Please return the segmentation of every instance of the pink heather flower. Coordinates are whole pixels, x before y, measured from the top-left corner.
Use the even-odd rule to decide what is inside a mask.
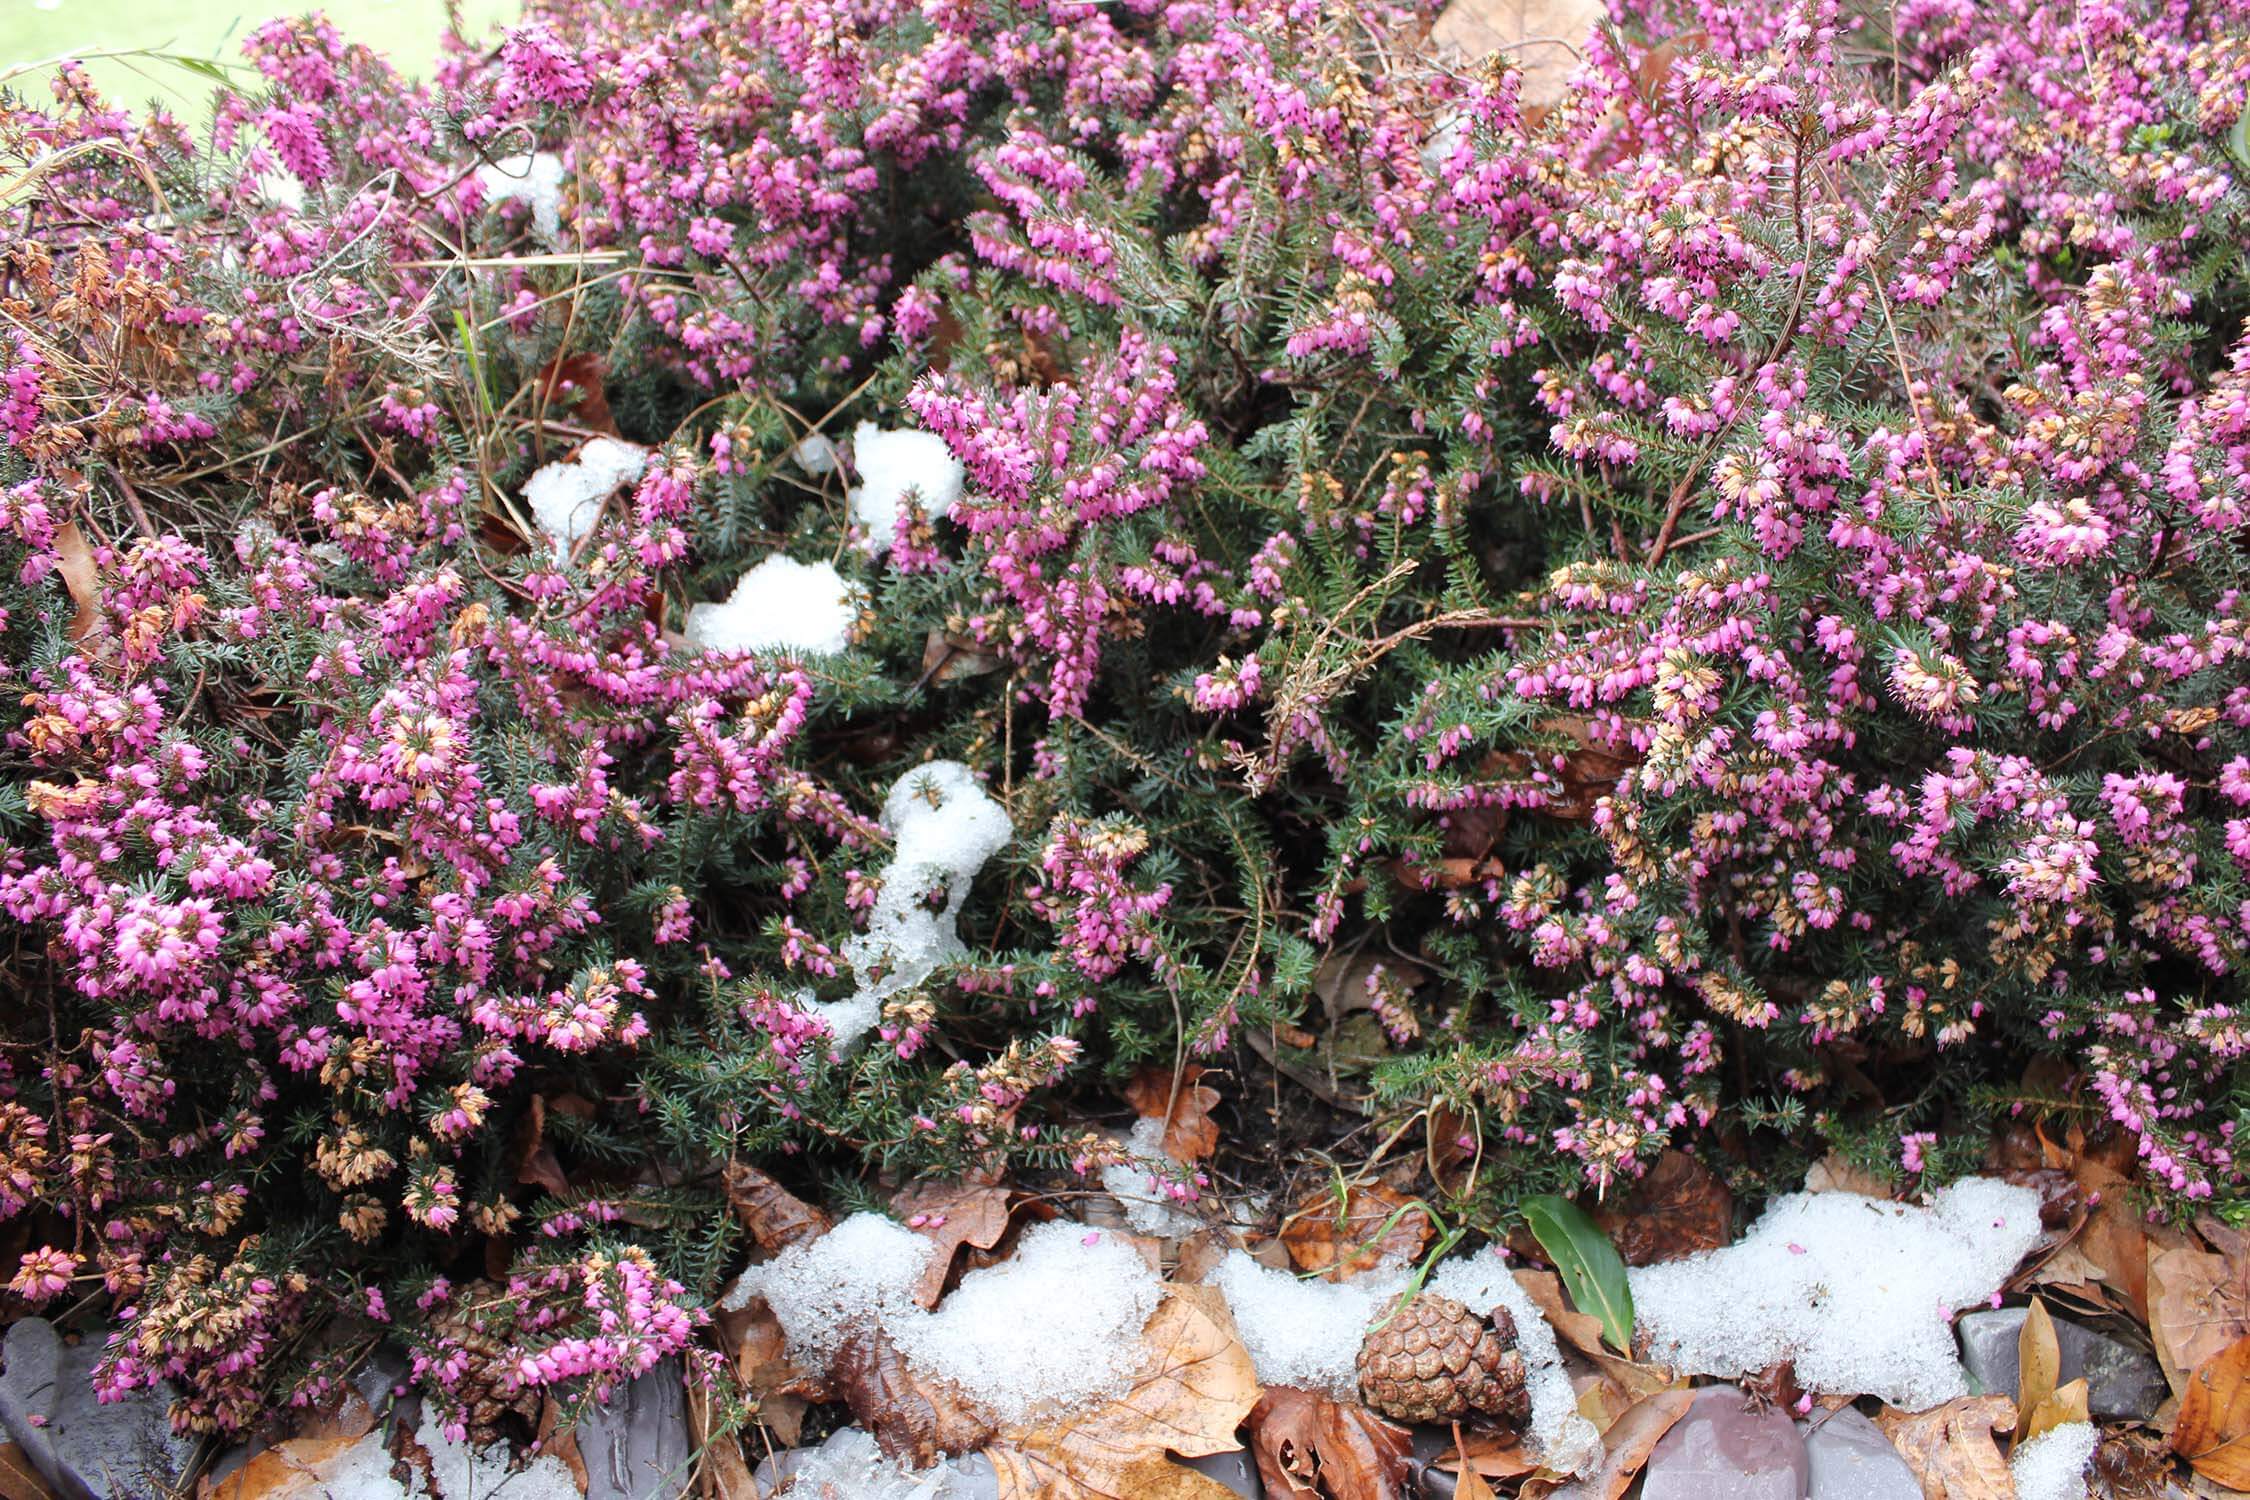
[[[76,1262],[68,1252],[58,1247],[47,1246],[22,1255],[19,1269],[8,1285],[8,1290],[34,1304],[45,1303],[67,1291],[71,1283]]]

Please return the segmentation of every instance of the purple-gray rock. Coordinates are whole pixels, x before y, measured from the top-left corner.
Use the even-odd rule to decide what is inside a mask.
[[[32,1317],[11,1325],[0,1353],[0,1425],[63,1500],[156,1500],[172,1490],[193,1446],[172,1434],[167,1414],[170,1398],[168,1391],[137,1391],[120,1402],[97,1402],[91,1380],[102,1350],[91,1341],[68,1344],[48,1320]]]
[[[1255,1459],[1248,1449],[1244,1449],[1196,1458],[1176,1460],[1218,1481],[1246,1500],[1261,1500],[1263,1489]]]
[[[670,1357],[613,1393],[611,1401],[589,1408],[576,1426],[576,1442],[588,1476],[587,1500],[669,1500],[687,1491],[693,1467],[693,1450],[680,1361]]]
[[[2059,1385],[2081,1378],[2088,1380],[2088,1408],[2093,1417],[2146,1421],[2169,1393],[2161,1368],[2151,1354],[2059,1315],[2053,1317],[2060,1357]],[[2019,1337],[2028,1309],[2017,1307],[1977,1311],[1960,1317],[1955,1325],[1964,1364],[1974,1384],[1982,1391],[2015,1396],[2020,1378]]]
[[[1763,1402],[1752,1402],[1738,1388],[1722,1385],[1699,1389],[1687,1414],[1658,1441],[1642,1474],[1642,1500],[1803,1500],[1811,1480],[1805,1442],[1787,1412]]]
[[[1810,1467],[1809,1500],[1921,1500],[1923,1489],[1915,1474],[1874,1422],[1854,1407],[1846,1406],[1812,1423],[1801,1423]]]

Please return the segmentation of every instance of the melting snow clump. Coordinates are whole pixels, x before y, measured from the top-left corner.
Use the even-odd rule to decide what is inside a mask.
[[[532,474],[522,492],[540,529],[551,539],[558,553],[567,554],[594,527],[607,497],[622,484],[639,479],[647,463],[648,451],[637,445],[602,436],[587,441],[575,457],[546,465]]]
[[[1174,1207],[1165,1190],[1164,1181],[1134,1162],[1115,1162],[1102,1169],[1103,1188],[1119,1201],[1134,1232],[1161,1237],[1183,1237],[1203,1229],[1203,1221]],[[1127,1137],[1127,1147],[1137,1158],[1145,1161],[1169,1159],[1164,1150],[1165,1122],[1160,1116],[1138,1120]]]
[[[1067,1220],[1055,1220],[1027,1231],[1009,1261],[967,1274],[934,1313],[921,1308],[913,1294],[933,1250],[932,1242],[882,1215],[864,1212],[744,1273],[736,1293],[763,1296],[781,1325],[792,1353],[813,1368],[824,1368],[855,1324],[878,1323],[917,1373],[950,1383],[992,1418],[1006,1423],[1123,1392],[1141,1362],[1140,1332],[1163,1294],[1158,1276],[1126,1239]]]
[[[872,1317],[889,1327],[921,1313],[912,1293],[933,1249],[931,1241],[882,1214],[863,1212],[846,1219],[820,1238],[788,1247],[771,1261],[745,1272],[738,1288],[764,1297],[786,1333],[790,1348],[820,1369],[835,1352],[849,1324]]]
[[[882,820],[894,835],[894,851],[866,931],[846,942],[842,952],[858,983],[853,996],[837,1002],[798,1002],[829,1025],[835,1049],[847,1049],[878,1022],[885,999],[923,983],[939,966],[966,954],[955,923],[972,881],[985,862],[1009,843],[1014,831],[1006,811],[988,795],[965,764],[937,760],[904,772],[888,793]],[[935,907],[928,898],[943,896]]]
[[[1265,1266],[1238,1249],[1228,1255],[1206,1279],[1226,1296],[1244,1345],[1250,1352],[1261,1383],[1318,1390],[1344,1400],[1357,1400],[1356,1358],[1367,1325],[1384,1312],[1408,1279],[1403,1271],[1369,1271],[1342,1283],[1301,1279],[1292,1273]]]
[[[1010,1260],[967,1274],[934,1312],[889,1325],[894,1340],[915,1368],[951,1382],[1000,1423],[1025,1423],[1037,1414],[1124,1393],[1142,1362],[1141,1332],[1163,1294],[1158,1276],[1126,1239],[1060,1218],[1027,1231]]]
[[[2056,1427],[2016,1449],[2009,1462],[2018,1500],[2083,1500],[2088,1493],[2083,1473],[2095,1454],[2098,1435],[2091,1423],[2069,1422]]]
[[[1447,1260],[1427,1283],[1427,1290],[1462,1303],[1472,1313],[1486,1317],[1497,1305],[1507,1307],[1517,1331],[1518,1349],[1524,1359],[1531,1402],[1530,1434],[1545,1466],[1555,1471],[1582,1475],[1591,1472],[1603,1455],[1601,1439],[1590,1421],[1579,1413],[1577,1393],[1562,1360],[1554,1332],[1515,1278],[1503,1256],[1492,1252]]]
[[[1950,1326],[1953,1313],[1987,1300],[2032,1247],[2039,1233],[2039,1197],[2030,1189],[1979,1177],[1938,1192],[1926,1208],[1839,1192],[1793,1195],[1776,1200],[1739,1243],[1682,1260],[1638,1269],[1629,1274],[1638,1321],[1651,1333],[1651,1358],[1689,1372],[1740,1378],[1789,1359],[1806,1390],[1873,1395],[1910,1410],[1924,1410],[1967,1393]]]
[[[860,594],[827,562],[806,564],[776,553],[743,574],[724,603],[697,603],[688,609],[683,631],[690,644],[715,651],[791,650],[808,653],[839,654],[846,650],[860,610]]]
[[[816,1450],[785,1450],[782,1457],[801,1460],[780,1468],[769,1458],[756,1474],[760,1494],[781,1496],[791,1500],[827,1500],[831,1497],[848,1497],[852,1500],[956,1500],[979,1492],[970,1477],[953,1465],[942,1463],[922,1472],[910,1471],[883,1455],[874,1437],[862,1428],[848,1427],[837,1430]]]
[[[848,492],[849,518],[867,530],[867,550],[878,557],[889,550],[905,497],[912,491],[925,511],[935,517],[949,516],[962,495],[966,471],[938,435],[912,430],[883,431],[864,421],[856,427],[853,443],[854,465],[863,483]]]
[[[561,193],[565,172],[561,158],[553,153],[541,152],[511,157],[479,167],[475,176],[488,204],[519,200],[529,205],[536,234],[550,244],[559,240]]]
[[[834,471],[839,463],[838,452],[832,440],[824,434],[815,432],[800,440],[792,450],[793,459],[805,472],[815,475],[824,475]]]

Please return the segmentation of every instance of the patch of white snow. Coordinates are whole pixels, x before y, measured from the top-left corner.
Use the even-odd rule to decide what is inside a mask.
[[[648,450],[638,445],[602,436],[588,440],[572,458],[551,463],[532,473],[522,492],[541,531],[551,540],[558,555],[567,555],[596,525],[607,497],[621,485],[638,479],[647,465]]]
[[[818,476],[834,472],[840,460],[834,441],[824,434],[815,431],[799,441],[792,450],[793,459],[805,472]]]
[[[1307,1279],[1264,1265],[1239,1249],[1229,1254],[1206,1279],[1226,1296],[1245,1347],[1249,1350],[1261,1382],[1320,1391],[1341,1399],[1356,1400],[1356,1358],[1367,1326],[1385,1311],[1409,1278],[1404,1270],[1366,1272],[1342,1282]]]
[[[883,1001],[926,980],[938,967],[967,953],[957,933],[957,917],[976,874],[1014,835],[1006,810],[988,795],[965,764],[937,760],[904,772],[888,793],[882,820],[894,836],[894,852],[866,930],[845,943],[842,954],[856,976],[856,992],[845,1000],[807,1006],[829,1024],[836,1050],[848,1048],[879,1020]]]
[[[1686,1372],[1741,1378],[1788,1359],[1806,1390],[1873,1395],[1911,1410],[1923,1410],[1967,1393],[1950,1324],[1954,1312],[1987,1301],[2032,1247],[2039,1233],[2039,1200],[2035,1191],[1992,1179],[1968,1179],[1936,1194],[1926,1208],[1841,1192],[1790,1195],[1776,1200],[1742,1239],[1731,1246],[1629,1273],[1637,1320],[1652,1336],[1651,1358]]]
[[[791,1349],[815,1368],[824,1368],[851,1324],[872,1317],[887,1327],[922,1313],[912,1294],[933,1249],[931,1241],[882,1214],[863,1212],[847,1218],[821,1237],[791,1246],[765,1264],[745,1270],[737,1289],[764,1297],[780,1323]]]
[[[553,153],[539,152],[511,157],[478,167],[474,177],[489,204],[520,200],[529,205],[536,235],[552,245],[560,239],[560,209],[565,169],[561,158]]]
[[[1124,1393],[1142,1360],[1141,1332],[1162,1296],[1161,1282],[1137,1250],[1120,1236],[1060,1218],[1028,1230],[1009,1260],[967,1274],[934,1312],[890,1324],[892,1338],[915,1368],[949,1382],[1001,1423],[1026,1423],[1039,1414]]]
[[[861,594],[827,562],[808,564],[775,553],[744,573],[724,603],[696,603],[687,611],[683,634],[692,645],[715,651],[785,650],[819,654],[839,654],[848,649],[851,631],[859,616]]]
[[[854,430],[853,460],[862,483],[848,492],[849,517],[866,531],[866,550],[878,557],[889,551],[903,503],[909,494],[916,496],[925,511],[936,518],[950,516],[963,491],[966,470],[938,435],[914,430],[882,430],[864,421]]]
[[[2009,1461],[2018,1500],[2084,1500],[2089,1493],[2084,1474],[2093,1459],[2098,1439],[2097,1430],[2088,1422],[2071,1422],[2060,1425],[2017,1448]]]

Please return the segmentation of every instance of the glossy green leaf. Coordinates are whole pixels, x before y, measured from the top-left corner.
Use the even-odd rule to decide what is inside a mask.
[[[1576,1204],[1557,1195],[1540,1195],[1523,1200],[1521,1207],[1532,1234],[1556,1268],[1576,1308],[1601,1319],[1605,1340],[1630,1358],[1634,1314],[1625,1265],[1611,1240]]]

